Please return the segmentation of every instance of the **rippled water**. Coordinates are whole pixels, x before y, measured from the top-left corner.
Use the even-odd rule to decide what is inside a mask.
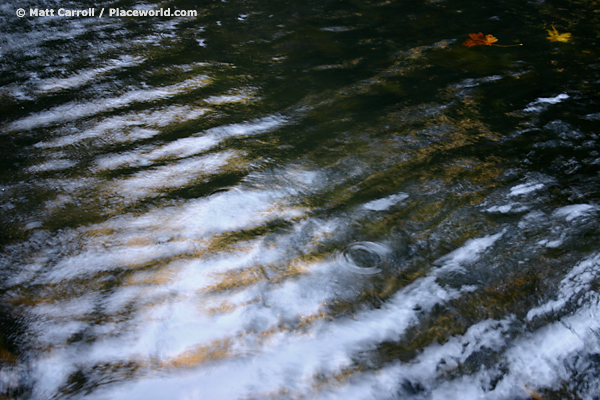
[[[53,399],[600,399],[600,152],[600,56],[598,52],[600,17],[597,1],[502,1],[490,4],[453,1],[170,1],[102,1],[94,7],[197,9],[197,18],[16,18],[17,7],[85,9],[89,3],[44,0],[32,5],[9,0],[1,6],[0,64],[1,142],[0,212],[2,251],[0,262],[0,398]],[[471,32],[497,35],[499,45],[524,44],[517,47],[461,46]],[[569,43],[550,42],[546,37],[551,26],[574,35]]]

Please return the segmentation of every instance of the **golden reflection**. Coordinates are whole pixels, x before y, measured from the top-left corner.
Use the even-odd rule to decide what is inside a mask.
[[[308,391],[312,393],[296,393],[297,398],[316,397],[318,393],[341,385],[349,381],[354,376],[359,373],[364,371],[363,367],[355,364],[350,366],[344,367],[338,372],[327,372],[319,371],[315,372],[311,378],[310,377],[311,382],[307,382],[310,388]],[[278,393],[281,393],[285,388],[281,388]],[[280,398],[276,396],[272,398]]]
[[[201,291],[218,292],[244,288],[252,285],[262,280],[266,280],[273,284],[279,282],[295,277],[299,276],[306,273],[305,260],[302,259],[306,257],[305,255],[281,265],[274,265],[270,266],[254,265],[240,269],[226,271],[212,274],[212,277],[218,282],[201,290]],[[319,258],[323,256],[315,256],[315,258]]]
[[[351,60],[347,60],[342,63],[336,64],[323,65],[312,67],[311,70],[320,70],[341,69],[349,69],[354,67],[360,63],[365,58],[361,57]]]
[[[444,207],[444,201],[438,201],[429,204],[425,204],[415,210],[411,213],[410,218],[413,220],[422,222],[431,220],[440,214]]]
[[[123,283],[124,286],[135,285],[165,285],[173,281],[177,272],[169,268],[165,268],[163,269],[154,269],[151,271],[145,271],[133,274],[126,279]]]
[[[237,356],[233,350],[235,343],[242,337],[251,332],[247,331],[233,337],[222,339],[218,339],[204,345],[198,345],[188,350],[169,360],[158,362],[158,367],[167,368],[188,368],[211,362],[218,361],[227,358]],[[317,313],[300,317],[300,321],[295,326],[291,326],[284,324],[280,324],[276,327],[262,332],[257,336],[256,345],[265,345],[274,335],[278,333],[294,331],[297,332],[306,332],[311,325],[315,322],[329,317],[329,313],[319,312]],[[235,309],[235,305],[225,301],[219,306],[208,308],[208,312],[224,313],[231,312]],[[341,374],[336,379],[340,380],[343,376],[349,374]]]
[[[269,270],[275,272],[275,275],[269,278],[271,283],[275,283],[302,275],[307,272],[305,256],[301,256],[291,261],[281,268],[277,267]],[[315,255],[314,258],[319,258],[322,256]]]
[[[208,97],[204,101],[210,104],[217,105],[227,104],[231,103],[246,104],[250,104],[252,101],[256,101],[257,92],[257,88],[248,87],[244,87],[231,90],[221,95],[216,95]]]
[[[156,245],[156,241],[152,238],[147,236],[148,235],[138,235],[140,236],[136,236],[128,238],[127,240],[123,242],[123,246],[125,246],[131,248],[139,247],[140,248]]]
[[[297,326],[297,330],[304,331],[306,331],[313,324],[317,321],[326,319],[326,318],[330,317],[330,314],[325,312],[320,312],[314,314],[303,316],[300,317],[300,321]]]
[[[524,391],[526,392],[530,399],[537,400],[545,400],[545,398],[543,397],[538,393],[534,390],[531,389],[526,386],[523,386]]]
[[[1,337],[0,340],[0,365],[16,365],[20,361],[18,357],[14,354],[3,347],[3,341]]]
[[[429,268],[423,268],[419,268],[413,271],[407,271],[399,274],[390,279],[386,280],[385,284],[378,294],[379,298],[383,301],[385,301],[396,293],[402,288],[407,286],[418,279],[424,276],[429,272]]]
[[[242,288],[249,286],[265,279],[265,277],[261,268],[257,266],[217,273],[214,275],[218,282],[203,289],[209,292],[217,292]]]
[[[211,316],[213,316],[219,314],[225,314],[230,313],[236,310],[237,306],[226,300],[223,300],[219,305],[215,306],[208,307],[204,309],[204,312]]]
[[[164,368],[188,368],[200,365],[208,362],[221,360],[234,355],[231,351],[232,345],[232,341],[229,339],[225,339],[221,340],[215,340],[207,345],[195,347],[182,353],[169,361],[163,361],[160,365]]]

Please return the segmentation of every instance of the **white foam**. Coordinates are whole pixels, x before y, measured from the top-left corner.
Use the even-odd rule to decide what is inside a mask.
[[[464,88],[468,88],[481,86],[482,83],[494,82],[500,80],[505,77],[501,75],[495,75],[477,79],[469,78],[465,79],[459,83],[451,86],[461,89]]]
[[[48,283],[55,283],[72,280],[81,277],[91,276],[99,272],[113,270],[134,268],[150,261],[174,255],[189,250],[189,247],[179,243],[179,246],[172,244],[168,246],[149,245],[114,247],[109,251],[94,248],[88,249],[81,253],[64,259],[59,262],[48,272],[38,277],[39,282]]]
[[[431,344],[409,363],[394,363],[376,371],[360,374],[339,386],[334,386],[317,398],[328,399],[345,398],[368,399],[389,394],[392,399],[398,397],[403,384],[409,381],[420,386],[423,398],[442,400],[460,398],[494,400],[505,400],[517,398],[528,398],[541,389],[559,389],[562,383],[573,380],[577,361],[598,353],[600,349],[600,340],[592,332],[597,332],[600,327],[598,294],[595,300],[584,305],[572,314],[531,333],[525,333],[513,341],[509,341],[510,327],[518,321],[511,315],[500,321],[488,320],[472,325],[463,336],[452,337],[443,345]],[[457,377],[445,376],[446,372],[456,371],[472,354],[489,349],[498,354],[504,366],[502,371],[492,364],[491,369],[484,365],[471,373],[462,373]],[[578,394],[585,398],[592,398],[600,387],[600,382],[591,382]],[[598,265],[598,256],[594,256],[575,267],[572,272],[574,277],[585,266]]]
[[[170,106],[158,110],[134,113],[110,117],[104,119],[93,127],[86,130],[45,142],[39,142],[34,146],[42,148],[54,148],[72,145],[85,140],[100,137],[103,141],[111,143],[132,142],[136,140],[152,137],[160,133],[160,129],[149,129],[149,127],[158,128],[195,119],[205,114],[209,110],[202,108],[195,108],[188,106]]]
[[[213,393],[215,398],[234,399],[254,392],[263,393],[291,384],[301,392],[309,391],[316,373],[335,373],[350,365],[352,354],[371,349],[380,342],[398,340],[409,326],[417,322],[419,314],[460,295],[460,291],[441,287],[436,281],[436,271],[404,287],[379,309],[359,312],[354,318],[323,322],[315,321],[307,332],[282,330],[278,328],[280,321],[318,314],[326,302],[339,297],[337,286],[329,281],[336,263],[313,264],[304,268],[307,273],[280,286],[253,285],[242,288],[239,295],[232,296],[230,291],[224,298],[237,305],[232,311],[215,315],[205,315],[199,305],[205,304],[205,297],[215,298],[203,289],[212,284],[209,274],[252,265],[255,255],[262,251],[257,241],[250,249],[216,254],[208,258],[173,265],[172,283],[140,291],[125,287],[125,292],[104,301],[106,310],[120,310],[124,303],[135,302],[135,320],[127,322],[127,330],[114,325],[96,326],[97,333],[108,336],[98,338],[80,354],[66,354],[57,349],[49,356],[54,362],[67,368],[79,362],[90,364],[123,360],[143,360],[149,358],[166,362],[186,351],[204,346],[210,347],[215,340],[228,342],[227,358],[206,365],[200,364],[193,374],[159,380],[160,385],[155,387],[157,379],[144,379],[110,387],[109,392],[99,391],[90,395],[94,399],[108,394],[112,398],[138,397],[150,390],[169,390],[171,398],[184,398],[195,393]],[[490,338],[476,340],[470,336],[457,344],[448,345],[440,355],[450,360],[452,351],[464,352],[463,358],[484,344],[492,343],[495,334],[482,324],[470,329],[473,334]],[[37,369],[49,381],[45,386],[59,385],[67,377],[66,372],[53,374]],[[121,229],[137,231],[143,226],[120,221]],[[466,247],[481,249],[489,237]],[[193,219],[186,218],[188,228],[194,230]],[[420,368],[429,368],[430,361],[423,360]],[[109,336],[114,331],[120,331],[118,338]],[[74,264],[90,264],[79,258]],[[221,381],[230,383],[226,385],[217,385]],[[270,258],[276,260],[277,254],[273,253]],[[161,232],[152,231],[155,238]],[[270,332],[262,337],[259,332]],[[114,244],[110,253],[116,253]],[[116,254],[116,260],[125,254]],[[143,253],[152,249],[146,246]],[[263,298],[257,303],[253,298]]]
[[[208,136],[193,137],[180,139],[170,142],[166,145],[153,150],[148,154],[147,158],[153,160],[164,158],[180,158],[198,154],[216,146],[220,141],[214,136],[206,135]]]
[[[535,101],[542,103],[556,104],[570,97],[568,94],[564,93],[558,95],[554,97],[546,98],[539,98]]]
[[[256,88],[246,88],[238,89],[227,94],[211,96],[204,100],[206,102],[210,104],[217,105],[225,104],[230,103],[248,103],[253,100],[256,100]]]
[[[520,229],[524,229],[529,228],[533,226],[536,226],[542,223],[546,220],[546,214],[543,212],[538,210],[534,210],[525,215],[519,223],[518,226]]]
[[[134,150],[114,154],[110,154],[106,156],[102,156],[95,160],[95,165],[94,169],[96,172],[106,170],[114,170],[123,167],[137,167],[152,166],[152,160],[149,160],[145,155],[145,151],[151,151],[152,147],[150,146],[142,146]]]
[[[226,192],[219,192],[209,197],[195,200],[189,200],[186,204],[176,207],[165,207],[159,210],[154,210],[133,219],[128,218],[124,220],[117,219],[106,222],[106,226],[121,229],[126,225],[129,229],[142,230],[170,237],[182,237],[199,238],[218,233],[250,228],[264,223],[275,218],[289,218],[302,215],[304,211],[300,208],[283,208],[284,199],[281,193],[270,191],[247,191],[239,189],[233,189]]]
[[[514,392],[514,387],[545,388],[558,388],[562,382],[572,380],[572,372],[568,368],[568,363],[572,361],[574,357],[597,353],[600,349],[600,345],[597,337],[588,333],[600,330],[598,301],[593,305],[583,305],[572,315],[550,324],[538,330],[531,335],[525,336],[515,342],[505,353],[508,364],[509,372],[497,386],[495,391],[509,393]],[[594,389],[593,384],[591,388],[591,395]]]
[[[486,349],[501,350],[506,341],[504,336],[514,319],[510,317],[500,321],[490,320],[484,320],[470,327],[464,335],[452,337],[442,345],[436,343],[428,346],[413,360],[409,363],[402,363],[396,362],[386,366],[375,372],[368,372],[345,383],[339,388],[332,388],[331,393],[325,393],[317,398],[327,399],[346,398],[367,399],[378,398],[382,394],[389,393],[391,398],[402,398],[398,389],[402,387],[403,383],[410,382],[421,385],[428,398],[435,399],[484,399],[484,391],[480,382],[470,382],[466,379],[455,382],[443,380],[436,385],[436,379],[447,372],[452,371],[467,360],[472,354]],[[354,396],[357,392],[361,395]]]
[[[211,80],[208,76],[200,75],[182,82],[169,86],[144,90],[135,90],[127,92],[118,97],[106,98],[101,99],[84,103],[76,102],[67,103],[53,108],[47,111],[40,112],[18,120],[10,124],[7,128],[12,131],[29,130],[44,126],[75,120],[118,109],[124,108],[132,104],[140,102],[149,102],[161,99],[169,98],[182,93],[198,89],[209,84]]]
[[[533,102],[529,103],[527,107],[523,110],[526,112],[538,112],[544,110],[548,105],[555,104],[559,103],[571,97],[566,93],[562,93],[554,97],[544,98],[538,98]]]
[[[224,140],[231,137],[250,136],[266,132],[281,126],[286,120],[282,116],[275,115],[243,123],[216,127],[193,136],[172,141],[162,146],[146,147],[141,147],[135,150],[102,157],[96,161],[97,170],[114,169],[124,166],[129,167],[149,166],[158,160],[172,158],[183,158],[202,153],[215,147]],[[103,130],[95,128],[96,133]],[[173,111],[169,115],[177,115]],[[147,123],[151,119],[146,119]]]
[[[511,211],[513,207],[513,205],[512,204],[508,204],[506,205],[489,207],[489,208],[485,210],[489,212],[494,212],[507,213]]]
[[[576,205],[571,205],[560,208],[554,211],[554,216],[565,218],[566,221],[569,222],[577,218],[588,216],[592,211],[595,211],[598,207],[587,204],[574,204]]]
[[[399,193],[387,197],[375,200],[369,202],[364,204],[363,207],[369,210],[376,211],[381,211],[386,210],[403,200],[409,197],[409,195],[405,193]]]
[[[556,299],[551,300],[541,306],[531,309],[527,315],[527,319],[531,320],[536,317],[545,315],[551,312],[559,311],[576,297],[587,294],[591,286],[592,282],[600,277],[600,255],[594,255],[576,265],[562,280],[559,286]]]
[[[212,128],[206,131],[206,133],[222,138],[237,137],[246,137],[270,131],[275,129],[287,122],[286,118],[279,114],[275,114],[260,118],[252,121],[235,124],[220,126]]]
[[[239,155],[234,151],[223,151],[223,152],[211,154],[205,156],[190,158],[166,165],[139,172],[128,178],[116,182],[112,185],[111,190],[128,200],[136,199],[150,196],[157,193],[162,190],[171,189],[187,186],[192,182],[217,173],[234,158]]]
[[[563,233],[559,239],[553,240],[544,239],[537,242],[538,245],[543,246],[550,248],[557,248],[561,246],[564,242],[564,240],[566,236],[567,235]]]
[[[188,201],[182,205],[162,208],[148,212],[139,216],[124,215],[110,219],[104,223],[87,227],[82,232],[103,232],[107,230],[114,232],[107,237],[103,235],[89,237],[86,247],[78,254],[63,258],[46,273],[38,274],[39,282],[58,282],[96,274],[98,272],[119,269],[134,269],[151,261],[197,250],[197,241],[215,234],[255,227],[277,218],[297,218],[303,214],[303,209],[298,207],[289,208],[285,206],[285,195],[274,191],[258,191],[233,189],[227,192],[220,192],[209,197]],[[145,191],[149,189],[143,187],[144,177],[139,177],[132,182],[125,183],[125,188],[135,196],[135,190]],[[167,180],[161,185],[173,185],[168,181],[170,175],[180,173],[178,169],[158,172],[165,174]],[[204,166],[208,160],[188,160],[198,166]],[[184,163],[178,166],[185,170],[190,164]],[[198,171],[191,171],[190,175],[195,175]],[[192,179],[189,175],[183,179]]]
[[[491,247],[505,233],[503,231],[494,235],[489,235],[482,238],[474,239],[470,239],[461,247],[442,257],[434,262],[435,264],[440,265],[446,268],[459,268],[463,265],[477,261],[482,253]]]
[[[517,185],[512,188],[511,188],[509,196],[518,196],[530,193],[534,191],[536,191],[546,186],[542,183],[526,183],[524,184]]]
[[[46,356],[59,367],[54,372],[38,366],[34,376],[40,376],[49,394],[67,378],[71,365],[128,360],[153,360],[154,365],[166,363],[190,350],[215,347],[217,343],[226,343],[222,356],[209,357],[170,377],[140,377],[122,384],[109,385],[90,394],[90,399],[113,399],[140,398],[147,395],[184,399],[199,395],[222,399],[265,396],[283,387],[307,398],[375,398],[386,393],[397,394],[405,378],[423,386],[428,399],[442,399],[470,396],[483,399],[507,399],[527,396],[526,388],[552,387],[570,373],[561,365],[573,355],[596,351],[598,346],[586,336],[587,329],[599,329],[600,321],[591,317],[600,310],[582,307],[574,315],[510,342],[508,333],[517,320],[511,315],[502,320],[485,320],[472,325],[464,335],[451,337],[442,345],[434,343],[426,347],[409,363],[390,363],[375,371],[355,372],[352,378],[318,391],[314,385],[316,375],[332,376],[353,365],[353,357],[388,341],[397,341],[432,307],[458,297],[468,288],[456,290],[440,286],[436,278],[440,270],[474,262],[503,236],[504,232],[467,241],[462,247],[436,261],[444,265],[401,289],[379,308],[356,312],[352,318],[312,321],[305,330],[286,330],[281,324],[319,314],[327,302],[341,298],[338,285],[334,282],[336,263],[327,261],[305,264],[300,275],[281,284],[269,283],[267,277],[220,293],[211,293],[210,287],[219,282],[219,274],[251,268],[258,264],[268,266],[285,257],[286,239],[279,234],[276,245],[264,245],[262,237],[243,244],[236,250],[216,252],[201,258],[176,261],[168,265],[170,282],[155,286],[144,285],[144,271],[140,271],[140,279],[120,288],[103,302],[106,311],[118,311],[131,302],[137,311],[125,330],[122,322],[95,327],[98,338],[77,355],[56,349]],[[155,211],[139,217],[123,216],[101,226],[116,229],[110,235],[124,244],[136,235],[156,241],[161,237],[171,238],[189,235],[197,239],[203,233],[252,225],[248,214],[256,215],[278,195],[237,190],[223,193],[185,205]],[[559,297],[569,301],[587,292],[600,273],[600,255],[596,255],[576,265],[560,284]],[[463,365],[473,354],[490,350],[502,356],[508,368],[494,389],[490,383],[499,373],[486,367],[458,377],[439,378]],[[228,311],[209,314],[206,310],[225,301],[234,306]],[[228,209],[240,214],[223,225],[223,215]],[[302,234],[302,223],[288,235]],[[178,251],[189,251],[191,241],[185,243]],[[78,328],[66,325],[56,331]],[[167,240],[162,246],[171,247],[173,242]],[[114,253],[117,247],[115,242],[109,252]],[[250,205],[244,212],[239,205]],[[89,262],[79,258],[79,265]],[[251,204],[254,195],[260,200]],[[225,203],[230,207],[216,207]]]
[[[146,59],[139,57],[134,57],[124,56],[119,59],[111,60],[102,67],[79,71],[75,74],[67,78],[54,78],[46,79],[39,83],[39,90],[43,92],[54,92],[78,87],[93,81],[97,81],[100,77],[108,72],[141,64]]]
[[[54,171],[68,169],[76,164],[74,161],[65,159],[54,159],[56,160],[51,160],[43,162],[39,164],[33,165],[27,169],[31,172],[35,172]]]
[[[416,304],[425,309],[429,309],[435,304],[449,300],[458,294],[448,292],[437,285],[431,276],[414,282],[399,293],[381,309],[358,314],[354,320],[343,320],[326,325],[317,323],[307,334],[277,331],[269,336],[267,342],[257,341],[250,335],[233,347],[244,354],[251,349],[253,354],[251,360],[231,358],[205,368],[197,369],[193,375],[163,379],[158,386],[155,380],[142,380],[114,388],[110,393],[110,397],[115,399],[136,397],[153,390],[169,390],[171,398],[185,398],[196,393],[212,393],[216,398],[233,399],[253,393],[267,393],[290,384],[300,391],[310,388],[314,374],[318,372],[328,374],[350,365],[350,356],[357,351],[370,349],[375,344],[387,340],[396,340],[416,319]],[[286,291],[283,298],[273,291],[272,296],[277,296],[277,303],[284,306],[290,302],[292,306],[285,312],[303,312],[315,306],[298,308],[298,300],[305,296],[302,282],[296,290]],[[280,318],[273,319],[273,314],[283,311],[280,307],[273,309],[258,307],[247,307],[245,320],[257,318],[264,323],[273,324]],[[198,320],[197,316],[188,315],[180,319],[184,325],[168,323],[169,331],[186,329],[182,338],[197,337],[203,329],[201,323],[194,329],[195,323],[185,322]],[[240,327],[235,324],[226,328],[229,333],[239,331]],[[230,323],[240,319],[237,313],[229,318]],[[174,338],[169,332],[162,332],[160,336]],[[168,320],[177,317],[177,313],[168,314]],[[230,382],[224,386],[217,382]],[[289,290],[295,285],[289,282]]]

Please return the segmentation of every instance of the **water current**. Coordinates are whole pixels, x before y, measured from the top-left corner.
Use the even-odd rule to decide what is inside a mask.
[[[598,1],[324,0],[133,1],[7,0],[0,6],[0,169],[0,398],[59,399],[600,399],[600,13]],[[111,17],[108,10],[196,10],[196,17]],[[462,45],[470,33],[493,34],[504,47]],[[95,8],[95,17],[58,17],[58,9],[82,10]],[[563,42],[547,39],[551,28],[573,35]],[[30,16],[31,8],[55,9],[55,16]]]

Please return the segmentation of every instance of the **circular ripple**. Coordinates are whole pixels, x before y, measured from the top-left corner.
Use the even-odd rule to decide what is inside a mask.
[[[372,242],[364,241],[351,244],[342,252],[338,258],[342,267],[352,272],[365,275],[375,274],[381,272],[381,268],[378,268],[383,262],[390,249],[384,245]]]

